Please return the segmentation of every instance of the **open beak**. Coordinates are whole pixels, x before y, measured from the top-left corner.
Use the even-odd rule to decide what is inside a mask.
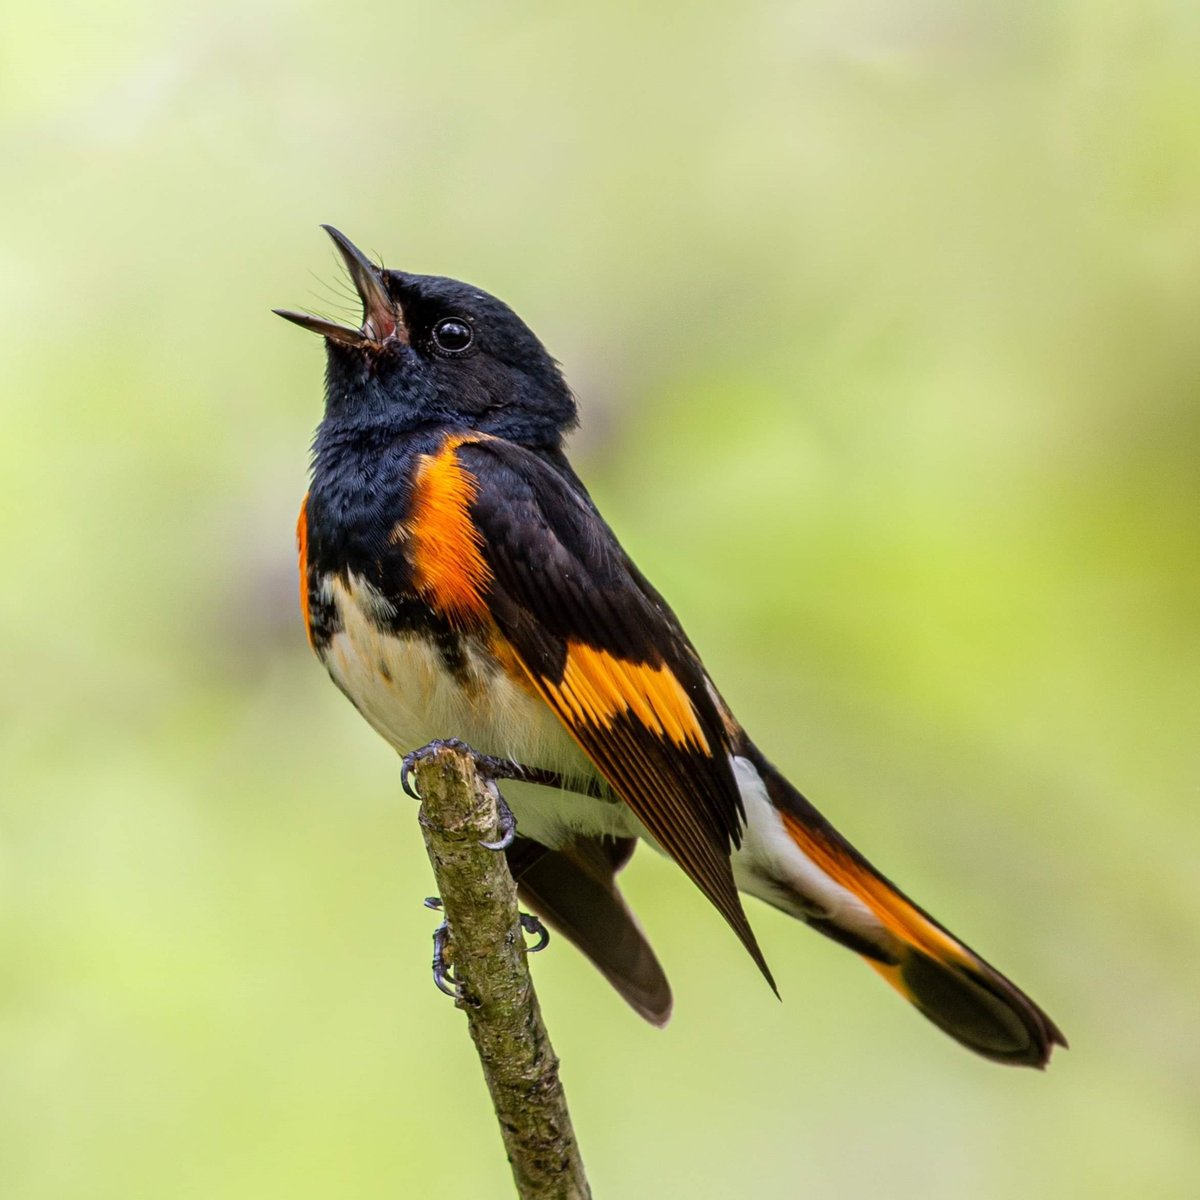
[[[394,336],[407,341],[406,330],[398,318],[396,307],[388,297],[381,280],[380,270],[342,233],[330,225],[322,225],[338,248],[363,305],[363,324],[359,330],[343,326],[309,314],[288,310],[272,310],[278,315],[302,327],[339,342],[352,346],[377,345]]]

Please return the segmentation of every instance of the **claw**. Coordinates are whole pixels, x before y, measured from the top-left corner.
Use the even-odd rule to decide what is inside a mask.
[[[435,985],[441,992],[457,1000],[461,997],[458,983],[446,962],[446,950],[448,934],[448,925],[443,921],[437,928],[433,935],[434,951],[432,963],[432,972]]]
[[[516,836],[516,820],[511,810],[501,794],[496,788],[495,793],[499,818],[499,838],[496,842],[480,841],[481,847],[494,851],[504,851],[512,845]]]
[[[449,926],[444,919],[433,932],[434,952],[432,962],[432,973],[435,986],[444,994],[460,1002],[464,999],[461,981],[456,978],[448,961]],[[550,940],[550,933],[538,917],[530,913],[519,912],[519,923],[522,930],[538,939],[534,945],[527,947],[527,953],[537,953],[545,949]],[[424,907],[440,912],[445,909],[441,897],[433,896],[424,900]]]
[[[418,793],[414,790],[410,783],[410,779],[411,765],[409,761],[409,755],[402,760],[401,781],[402,790],[412,799],[420,801]]]
[[[518,915],[521,927],[525,932],[538,937],[537,943],[526,948],[528,953],[536,953],[545,949],[550,940],[550,934],[548,930],[538,917],[532,914],[522,912]]]
[[[457,750],[461,749],[469,750],[459,739],[436,739],[424,746],[410,752],[402,758],[401,780],[402,790],[413,799],[420,800],[420,796],[412,786],[411,775],[414,768],[419,762],[434,757],[439,750],[446,749]]]
[[[562,779],[552,773],[524,766],[505,759],[478,753],[458,738],[435,739],[425,746],[406,754],[402,759],[401,782],[402,788],[412,799],[421,800],[412,786],[411,775],[414,768],[419,762],[435,756],[442,748],[466,753],[472,758],[476,771],[490,786],[498,779],[511,779],[549,784],[560,784]],[[480,845],[490,850],[501,851],[511,847],[516,835],[516,822],[511,810],[500,793],[495,789],[499,815],[499,839],[495,842],[480,841]]]
[[[413,799],[421,799],[411,785],[411,773],[417,763],[434,756],[441,750],[445,749],[462,752],[470,756],[479,775],[489,781],[505,778],[523,779],[530,778],[537,782],[542,772],[536,772],[507,760],[476,752],[458,737],[444,739],[435,739],[426,745],[408,753],[402,758],[401,784],[404,791]]]
[[[432,972],[435,985],[441,992],[457,1000],[461,998],[459,981],[455,978],[447,961],[448,925],[444,919],[433,933],[434,952],[432,962]],[[440,897],[427,897],[424,902],[425,907],[438,911],[443,910],[443,903]]]

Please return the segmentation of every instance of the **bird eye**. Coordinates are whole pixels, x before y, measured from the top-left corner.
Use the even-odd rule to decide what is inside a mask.
[[[432,329],[432,339],[436,348],[443,353],[449,355],[462,354],[470,347],[474,339],[473,328],[463,320],[456,318],[446,318],[438,322]]]

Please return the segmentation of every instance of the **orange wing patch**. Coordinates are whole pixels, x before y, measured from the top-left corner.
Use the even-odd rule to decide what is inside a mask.
[[[458,622],[469,622],[488,615],[483,593],[492,576],[482,556],[482,538],[468,511],[477,493],[476,481],[457,459],[456,450],[463,443],[477,439],[472,435],[449,436],[436,454],[422,456],[416,476],[408,531],[413,541],[411,558],[416,588],[438,609]]]
[[[617,716],[631,712],[648,730],[680,747],[691,747],[711,755],[709,742],[686,691],[667,666],[654,667],[614,656],[579,642],[570,642],[562,679],[557,685],[545,680],[538,681],[556,708],[571,724],[586,723],[601,728],[609,727]]]
[[[309,645],[315,650],[311,624],[309,587],[307,565],[308,547],[307,524],[307,508],[309,493],[306,492],[299,513],[296,530],[298,553],[299,583],[299,596],[301,612]]]

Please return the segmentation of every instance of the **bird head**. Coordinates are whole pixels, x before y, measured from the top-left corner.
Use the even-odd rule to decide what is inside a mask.
[[[326,413],[346,424],[394,424],[399,430],[437,424],[482,431],[530,445],[557,447],[576,418],[575,402],[557,364],[527,325],[503,302],[479,288],[448,278],[388,270],[371,262],[347,237],[329,225],[324,227],[339,251],[363,306],[362,322],[358,329],[294,310],[274,310],[278,315],[325,338],[327,352]]]

